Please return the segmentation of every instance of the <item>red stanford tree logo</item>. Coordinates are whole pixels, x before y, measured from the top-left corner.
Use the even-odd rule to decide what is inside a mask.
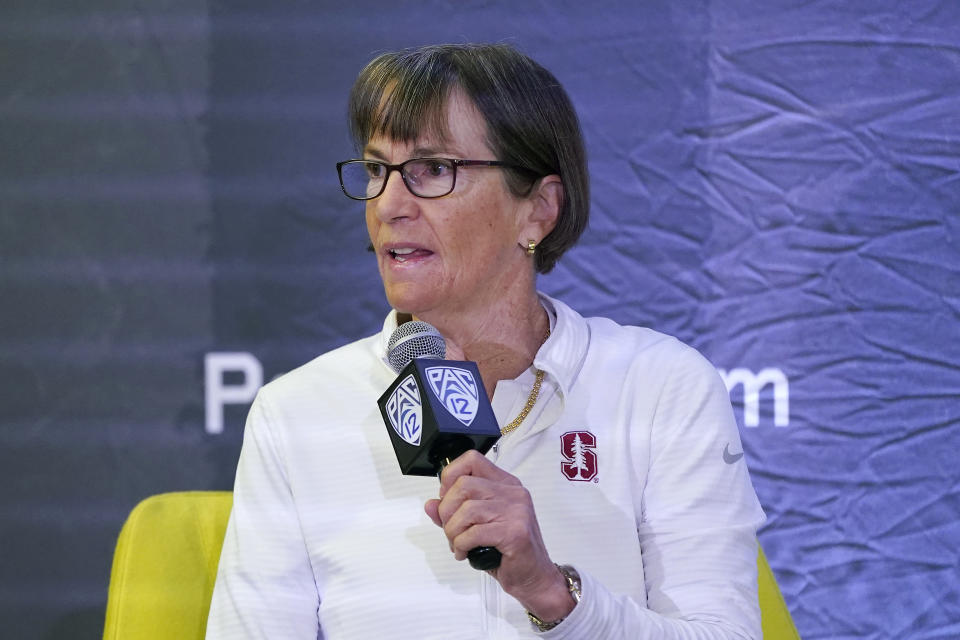
[[[574,431],[565,433],[561,436],[562,450],[565,461],[561,463],[561,471],[568,480],[575,481],[591,481],[597,476],[597,457],[594,451],[596,444],[596,437],[588,431]]]

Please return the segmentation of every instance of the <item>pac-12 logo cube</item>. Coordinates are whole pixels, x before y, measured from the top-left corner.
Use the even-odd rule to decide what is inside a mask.
[[[377,403],[402,473],[406,475],[436,475],[442,466],[469,449],[475,449],[485,454],[500,435],[500,429],[490,403],[486,401],[486,393],[476,363],[428,358],[415,358],[407,364],[394,381],[378,399]]]

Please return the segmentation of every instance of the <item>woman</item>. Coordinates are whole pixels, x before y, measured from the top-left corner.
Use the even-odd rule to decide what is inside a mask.
[[[741,446],[725,389],[716,372],[698,353],[667,336],[601,319],[584,319],[566,305],[536,292],[536,274],[548,272],[587,226],[588,186],[579,124],[568,98],[552,74],[508,46],[465,45],[429,47],[379,56],[361,73],[351,95],[351,126],[362,159],[337,165],[346,195],[365,201],[367,226],[391,311],[380,334],[331,351],[263,388],[250,411],[208,628],[208,638],[522,638],[759,638],[755,528],[764,520],[743,462],[725,463],[723,451]],[[397,325],[413,318],[431,323],[446,337],[447,358],[476,361],[504,435],[487,456],[469,451],[444,469],[438,497],[436,479],[400,476],[375,400],[395,377],[384,361],[387,340]],[[499,569],[478,573],[461,560],[476,546],[494,546],[504,555]]]

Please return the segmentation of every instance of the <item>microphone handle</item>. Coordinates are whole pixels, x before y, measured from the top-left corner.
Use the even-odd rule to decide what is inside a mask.
[[[494,547],[488,546],[480,546],[472,549],[468,552],[467,556],[470,566],[475,569],[484,571],[498,568],[501,565],[502,555],[500,551]],[[455,458],[467,449],[457,452],[452,451],[437,456],[436,461],[438,479],[444,468]]]
[[[478,546],[468,552],[468,560],[471,566],[475,569],[484,571],[496,569],[501,565],[502,555],[496,547],[484,546]]]

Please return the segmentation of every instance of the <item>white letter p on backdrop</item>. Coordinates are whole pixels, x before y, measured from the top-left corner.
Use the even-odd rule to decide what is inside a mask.
[[[239,404],[252,402],[258,390],[263,384],[263,372],[262,365],[256,357],[246,352],[213,352],[205,354],[204,362],[205,376],[205,429],[207,433],[218,434],[223,433],[224,404]],[[223,380],[225,372],[238,372],[243,374],[243,383],[238,385],[225,385]]]

